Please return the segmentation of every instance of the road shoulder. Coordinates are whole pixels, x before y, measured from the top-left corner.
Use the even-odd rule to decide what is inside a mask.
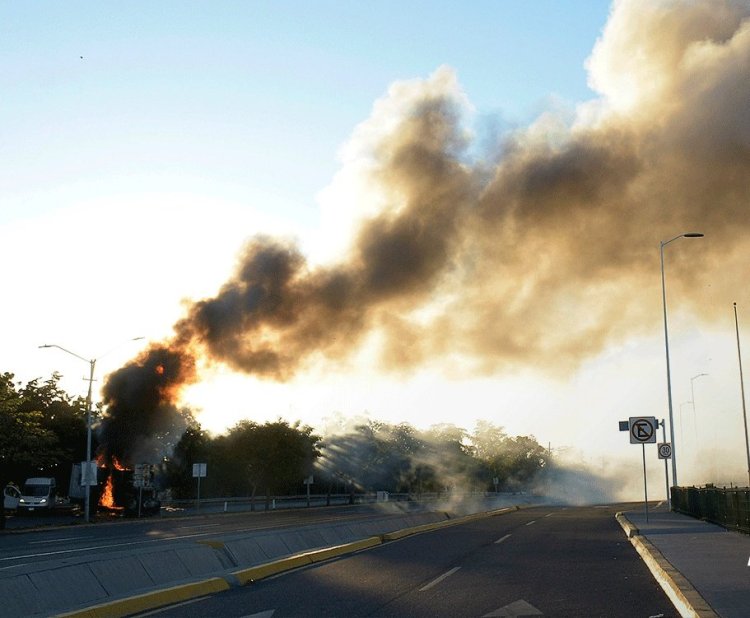
[[[623,529],[626,535],[672,603],[682,616],[696,616],[702,618],[718,618],[718,614],[713,610],[709,604],[684,575],[673,566],[655,546],[651,543],[627,517],[623,512],[618,512],[615,517]]]

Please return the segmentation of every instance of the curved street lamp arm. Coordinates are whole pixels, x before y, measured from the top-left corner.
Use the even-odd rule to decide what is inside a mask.
[[[125,343],[146,339],[142,336],[141,336],[133,338],[121,343],[95,358],[92,359],[86,358],[57,344],[44,344],[37,347],[42,348],[57,348],[73,356],[90,364],[94,364],[98,360],[111,353]]]
[[[680,238],[700,238],[704,237],[704,234],[699,232],[687,232],[676,236],[666,241],[660,241],[660,245],[662,248],[668,244]]]
[[[56,344],[44,344],[37,347],[42,348],[57,348],[88,363],[92,363],[92,360],[84,357],[63,347]]]

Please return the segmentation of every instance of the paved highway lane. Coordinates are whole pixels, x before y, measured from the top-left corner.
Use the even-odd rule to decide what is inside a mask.
[[[347,521],[363,521],[395,514],[395,510],[384,511],[375,504],[302,510],[249,512],[226,514],[222,513],[180,518],[155,518],[121,521],[91,525],[67,526],[2,534],[0,545],[0,576],[30,563],[96,556],[100,558],[103,553],[146,548],[159,544],[177,543],[205,539],[219,539],[252,531],[293,528],[317,524],[321,525]]]
[[[243,587],[155,612],[150,615],[190,618],[214,616],[280,618],[288,616],[459,616],[476,617],[541,615],[550,616],[665,617],[678,615],[614,520],[615,507],[559,508],[538,507],[454,526],[392,542],[353,555],[301,569]]]

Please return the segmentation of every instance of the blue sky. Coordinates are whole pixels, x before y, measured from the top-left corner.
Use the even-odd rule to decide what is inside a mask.
[[[500,126],[525,122],[556,97],[571,104],[590,97],[583,64],[607,17],[608,2],[498,1],[490,2],[133,2],[4,3],[0,28],[3,137],[0,178],[5,205],[0,213],[3,221],[55,208],[97,192],[180,189],[228,196],[312,225],[316,221],[315,194],[326,185],[338,168],[337,150],[393,81],[427,76],[444,63],[454,68],[482,123]]]

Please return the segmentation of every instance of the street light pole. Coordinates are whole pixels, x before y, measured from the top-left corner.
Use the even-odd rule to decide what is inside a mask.
[[[700,238],[705,234],[692,232],[678,235],[666,241],[660,241],[661,278],[662,288],[663,314],[666,358],[667,382],[668,408],[670,427],[670,439],[672,446],[672,481],[674,486],[678,486],[676,462],[676,455],[674,431],[673,410],[671,384],[670,360],[669,349],[665,278],[664,261],[664,247],[672,242],[681,238]]]
[[[702,377],[710,375],[706,373],[701,373],[695,376],[694,376],[690,379],[691,383],[691,402],[693,406],[694,412],[695,415],[695,408],[694,385],[694,381],[699,378]]]
[[[92,390],[92,386],[94,378],[96,359],[92,359],[88,361],[90,366],[90,372],[88,380],[88,388],[86,402],[86,418],[87,434],[86,457],[86,484],[84,508],[85,508],[85,515],[84,519],[87,524],[90,520],[90,509],[91,463],[92,435],[91,426]],[[81,473],[83,481],[83,467]]]
[[[683,419],[683,407],[688,404],[692,406],[694,401],[687,401],[680,404],[680,432],[681,444],[684,445]]]
[[[744,384],[741,353],[737,313],[737,304],[733,302],[736,331],[737,346],[739,366],[740,379],[742,403],[745,436],[747,457],[748,470],[749,488],[750,486],[750,442],[748,438],[747,415],[746,410]]]
[[[696,427],[697,421],[697,414],[695,401],[694,390],[694,381],[701,377],[710,375],[706,373],[701,373],[691,378],[691,402],[693,410],[694,420],[694,435],[697,442],[697,431]]]
[[[90,470],[92,439],[92,424],[91,420],[92,406],[92,387],[94,379],[94,375],[97,358],[88,359],[56,344],[46,344],[38,346],[40,348],[57,348],[89,364],[90,369],[88,381],[88,387],[86,401],[86,420],[87,434],[86,457],[86,484],[84,506],[85,512],[84,517],[87,524],[90,520],[90,479],[88,478]],[[127,341],[135,341],[144,339],[144,337],[136,337]],[[99,359],[115,349],[113,349],[98,357]],[[84,470],[82,468],[81,472],[83,477]]]

